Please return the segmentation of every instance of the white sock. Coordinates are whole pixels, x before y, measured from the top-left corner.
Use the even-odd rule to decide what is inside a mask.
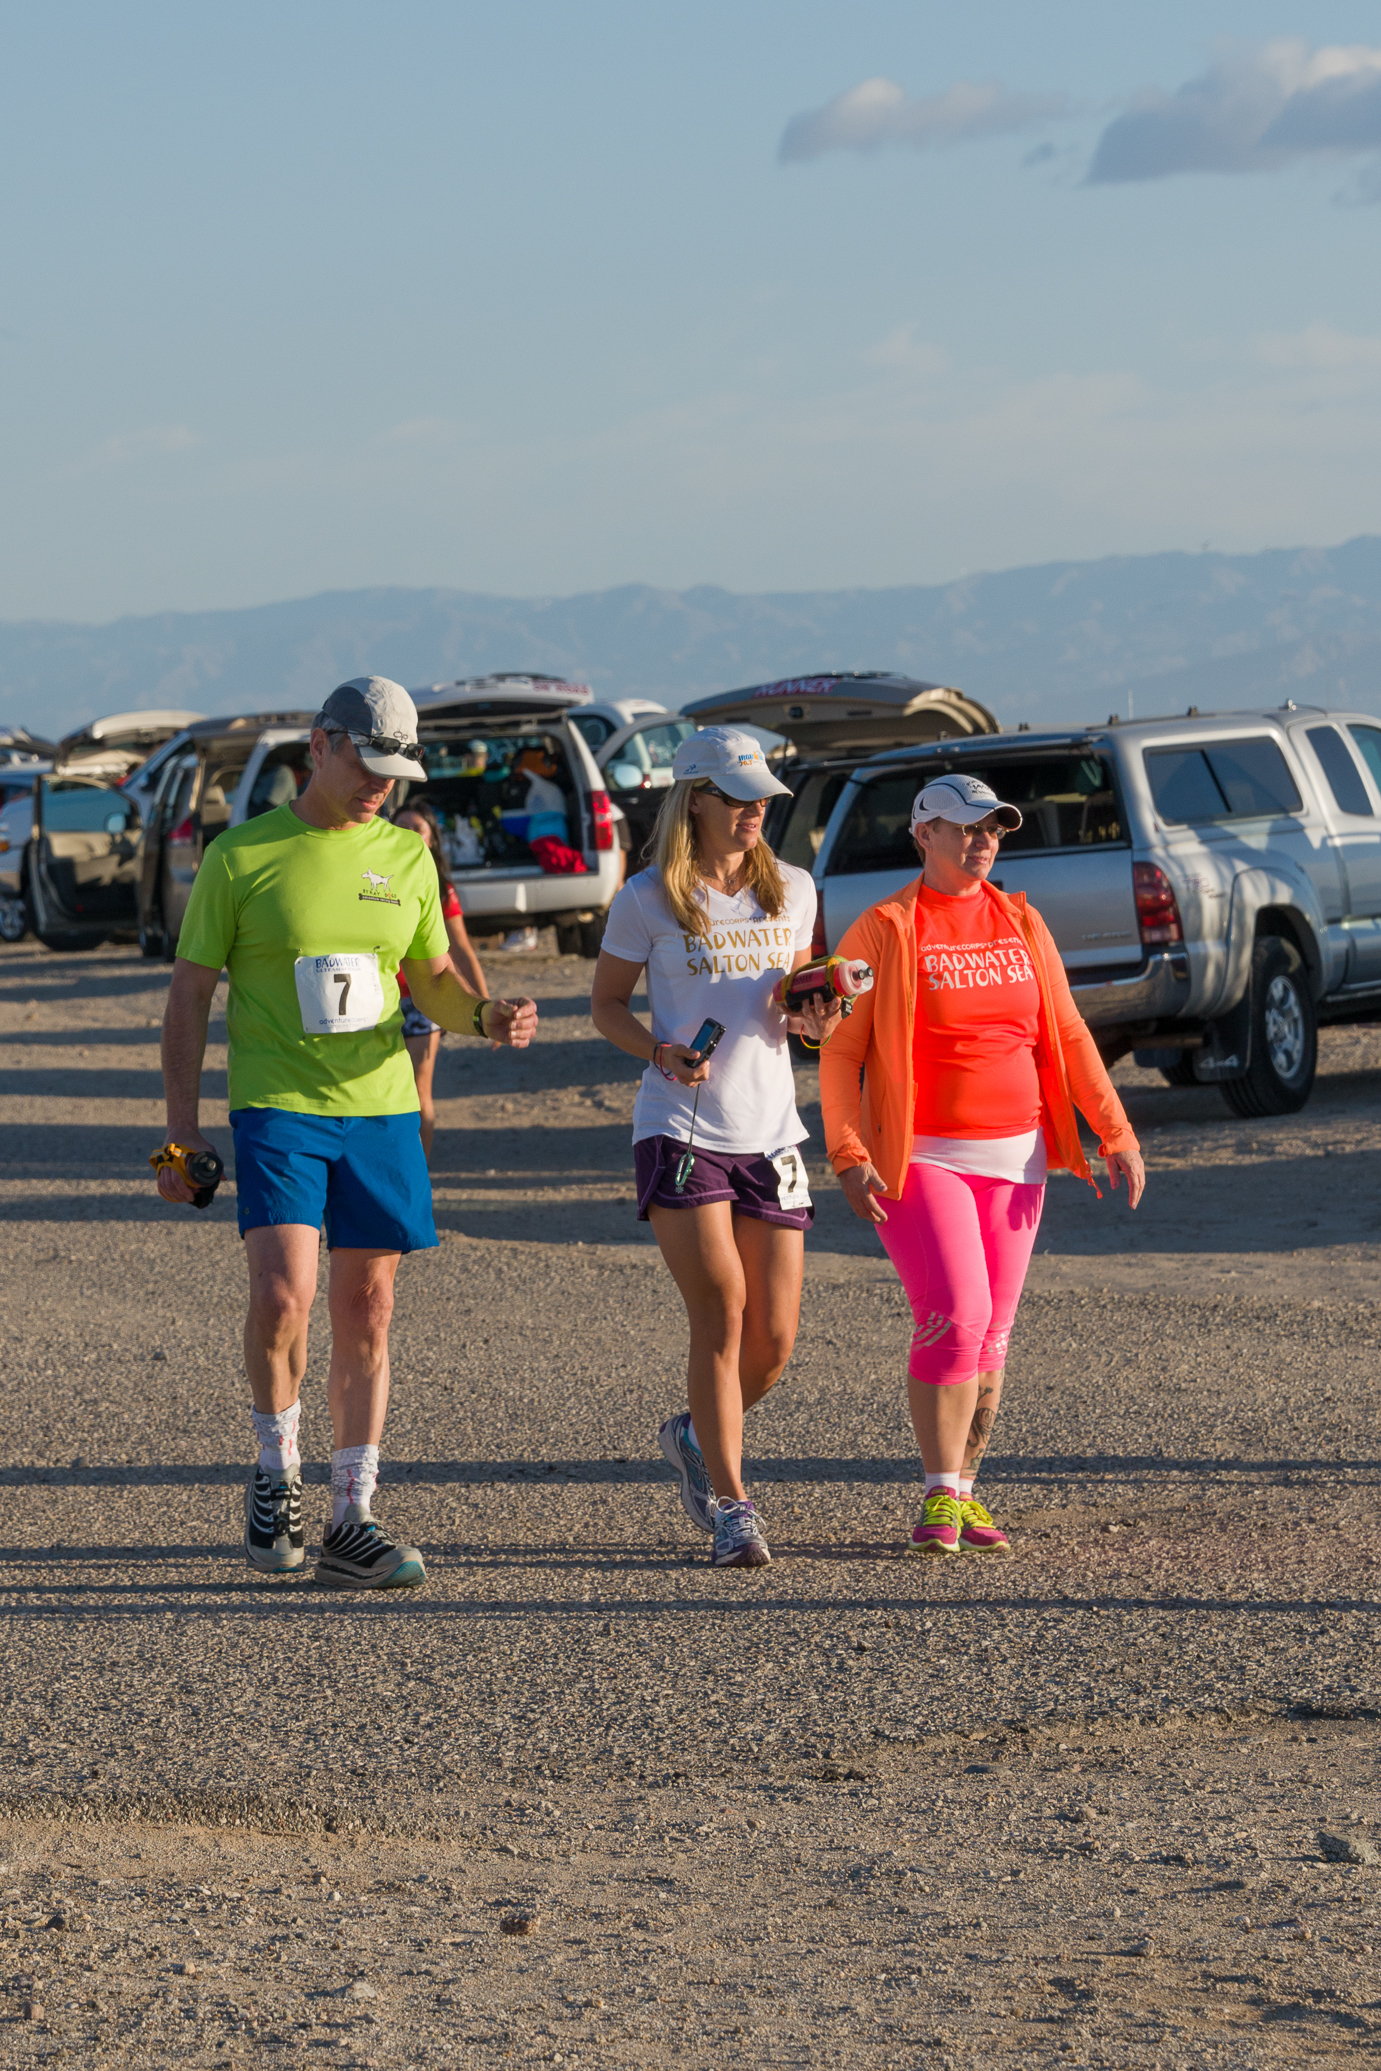
[[[354,1504],[368,1514],[378,1480],[379,1446],[370,1444],[337,1449],[332,1451],[332,1530],[340,1525],[348,1508]]]
[[[969,1501],[972,1497],[975,1477],[960,1476],[958,1480],[958,1497],[961,1502]]]
[[[927,1500],[936,1493],[954,1494],[959,1478],[951,1474],[943,1474],[931,1475],[927,1474],[925,1495]]]
[[[259,1467],[267,1473],[280,1473],[287,1469],[300,1468],[301,1462],[298,1440],[301,1405],[299,1400],[286,1409],[276,1412],[261,1412],[251,1408],[251,1418],[259,1444]]]

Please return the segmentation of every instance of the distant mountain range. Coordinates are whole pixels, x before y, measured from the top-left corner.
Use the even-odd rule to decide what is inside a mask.
[[[749,595],[709,587],[677,592],[636,585],[566,598],[511,599],[447,589],[364,589],[236,610],[157,614],[97,626],[45,621],[0,623],[0,720],[52,736],[102,712],[177,705],[213,712],[312,705],[336,682],[358,673],[385,673],[412,687],[491,670],[536,670],[588,680],[600,695],[644,693],[672,706],[714,690],[832,668],[883,668],[962,687],[990,706],[1004,723],[1057,724],[1166,711],[1300,700],[1381,713],[1381,537],[1365,536],[1331,549],[1304,548],[1239,555],[1170,553],[1043,565],[969,577],[942,586]]]

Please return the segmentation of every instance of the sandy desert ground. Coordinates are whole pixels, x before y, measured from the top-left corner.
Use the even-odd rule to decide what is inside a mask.
[[[540,1000],[542,1043],[518,1058],[453,1038],[442,1052],[435,1192],[442,1245],[402,1269],[382,1512],[426,1549],[432,1579],[417,1597],[361,1601],[253,1579],[238,1557],[248,1429],[238,1344],[243,1276],[229,1187],[205,1218],[158,1203],[144,1161],[162,1132],[156,1043],[166,972],[125,949],[61,958],[25,945],[1,951],[3,1386],[0,1749],[0,2062],[24,2064],[889,2067],[1342,2065],[1381,2055],[1377,1421],[1381,1031],[1326,1033],[1317,1095],[1301,1117],[1243,1124],[1211,1093],[1118,1069],[1152,1174],[1144,1209],[1054,1180],[984,1492],[1018,1547],[1011,1565],[917,1566],[900,1552],[919,1494],[901,1384],[909,1322],[885,1258],[826,1178],[811,1071],[799,1074],[820,1193],[797,1357],[749,1428],[753,1479],[776,1560],[765,1572],[715,1574],[675,1501],[654,1432],[682,1396],[680,1308],[629,1198],[632,1065],[596,1039],[583,1010],[590,966],[546,954],[514,961],[503,982]],[[311,1538],[326,1503],[322,1341],[305,1388]],[[224,1049],[212,1050],[209,1119],[224,1124]]]

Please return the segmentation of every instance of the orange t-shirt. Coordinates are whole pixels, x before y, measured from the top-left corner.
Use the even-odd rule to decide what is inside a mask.
[[[914,1129],[917,1135],[976,1139],[1018,1136],[1039,1126],[1041,1101],[1033,1050],[1038,1037],[1040,994],[1027,946],[995,904],[979,894],[948,896],[920,885],[916,904],[917,998],[913,1043],[916,1102]]]

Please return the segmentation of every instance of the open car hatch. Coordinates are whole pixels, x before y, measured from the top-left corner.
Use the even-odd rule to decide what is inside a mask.
[[[870,752],[883,748],[999,732],[997,719],[976,700],[957,689],[885,672],[831,672],[791,678],[698,699],[683,706],[683,715],[701,725],[752,723],[784,735],[798,754]]]

